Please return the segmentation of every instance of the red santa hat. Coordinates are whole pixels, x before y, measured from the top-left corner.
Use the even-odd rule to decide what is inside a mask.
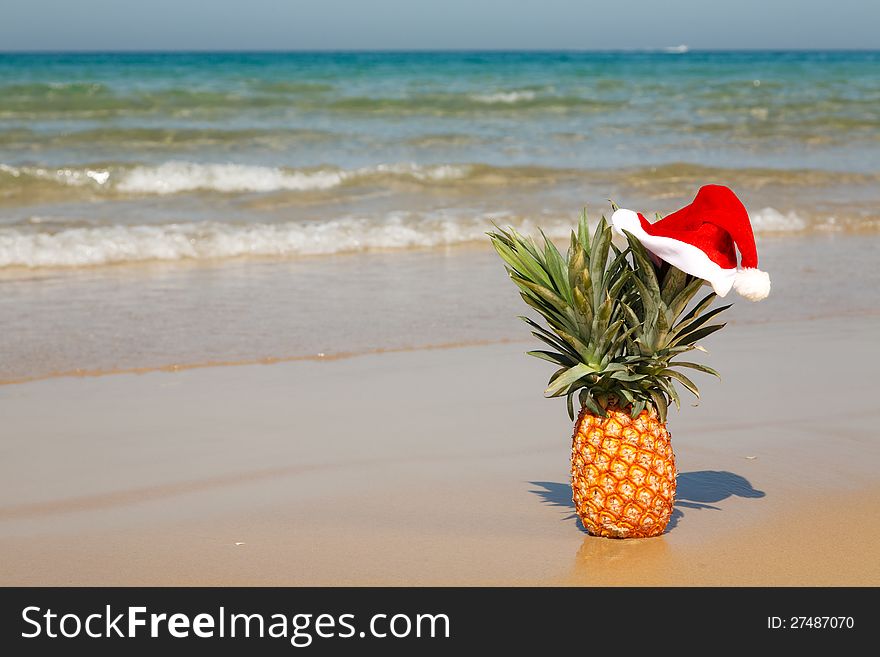
[[[741,202],[728,187],[717,185],[702,186],[692,203],[652,224],[642,214],[620,208],[613,213],[611,221],[616,231],[622,235],[624,230],[636,237],[652,254],[687,273],[708,281],[719,296],[724,297],[732,287],[745,298],[756,301],[766,298],[770,290],[770,276],[757,268],[758,261],[754,236],[747,211]],[[737,268],[736,247],[740,253],[740,269]]]

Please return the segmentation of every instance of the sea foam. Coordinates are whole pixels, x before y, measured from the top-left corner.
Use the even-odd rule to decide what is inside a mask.
[[[751,213],[750,219],[755,232],[796,232],[804,230],[808,227],[808,223],[800,216],[794,212],[783,213],[771,207],[767,207]],[[825,223],[829,222],[833,223],[834,219],[829,219]],[[815,227],[822,228],[821,223]]]
[[[438,182],[462,179],[468,176],[472,168],[468,165],[443,164],[437,165],[421,165],[413,163],[391,163],[352,169],[329,167],[302,169],[226,163],[198,163],[183,161],[170,161],[158,165],[70,167],[54,168],[26,166],[22,168],[0,163],[0,172],[16,179],[36,179],[74,187],[90,186],[99,191],[103,190],[124,194],[166,195],[195,191],[211,191],[225,193],[328,190],[350,182],[369,181],[410,180],[420,182]]]
[[[314,256],[350,252],[440,247],[486,240],[485,233],[494,223],[513,226],[522,233],[536,234],[539,224],[549,237],[564,240],[573,226],[569,217],[542,217],[538,220],[525,219],[504,211],[467,216],[450,210],[430,213],[393,212],[381,217],[348,216],[326,221],[239,224],[216,222],[194,222],[154,225],[121,225],[46,229],[43,221],[31,221],[24,225],[0,228],[0,267],[71,267],[104,265],[130,262],[221,259],[249,256],[278,257]],[[752,219],[756,232],[797,232],[811,227],[822,229],[824,223],[813,226],[794,213],[783,214],[771,207],[752,214]]]
[[[185,162],[170,162],[155,166],[139,166],[118,176],[115,189],[123,193],[170,194],[198,190],[209,190],[221,192],[269,192],[279,190],[290,190],[297,191],[330,189],[341,184],[346,176],[346,172],[333,170],[301,171],[288,171],[278,168],[232,164],[200,164]]]
[[[508,221],[504,212],[465,218],[441,212],[426,217],[400,211],[381,218],[347,217],[321,222],[262,223],[246,225],[214,222],[127,226],[83,227],[64,229],[54,232],[33,232],[33,228],[0,228],[0,267],[72,267],[148,261],[201,260],[256,256],[289,257],[363,251],[437,247],[483,240],[493,220],[512,224],[524,232],[535,232],[536,226],[532,221],[513,219]],[[548,234],[558,237],[565,235],[570,228],[570,220],[544,222]]]
[[[489,94],[476,94],[471,96],[471,99],[479,103],[492,104],[513,104],[524,101],[530,101],[536,99],[536,94],[531,91],[512,91],[508,92],[497,92]]]

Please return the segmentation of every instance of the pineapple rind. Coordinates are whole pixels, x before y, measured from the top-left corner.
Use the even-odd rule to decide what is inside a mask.
[[[571,483],[573,502],[585,529],[592,535],[613,538],[641,538],[657,536],[665,530],[672,515],[676,486],[675,460],[668,431],[654,410],[644,410],[634,420],[629,413],[613,408],[608,408],[605,417],[594,415],[584,408],[579,415],[572,438]]]

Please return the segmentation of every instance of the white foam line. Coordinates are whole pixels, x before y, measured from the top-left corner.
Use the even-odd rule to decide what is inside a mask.
[[[375,177],[401,178],[432,182],[462,179],[473,169],[467,165],[420,165],[412,163],[382,164],[350,170],[336,168],[296,169],[227,163],[200,163],[173,161],[157,165],[141,165],[133,167],[81,168],[14,167],[0,163],[0,172],[16,177],[28,176],[72,186],[90,185],[129,194],[147,194],[164,195],[201,190],[229,193],[240,192],[304,191],[332,189],[346,182]]]
[[[499,212],[470,218],[457,217],[445,212],[427,217],[405,213],[394,213],[383,218],[347,217],[325,222],[297,222],[244,225],[209,222],[160,225],[119,226],[72,228],[50,233],[16,228],[0,228],[0,267],[76,267],[156,260],[213,259],[247,256],[286,256],[331,254],[345,252],[443,246],[483,240],[493,220],[507,223],[506,213]],[[570,230],[570,221],[543,222],[548,234],[562,237]],[[535,223],[525,220],[509,221],[524,232],[536,233]]]

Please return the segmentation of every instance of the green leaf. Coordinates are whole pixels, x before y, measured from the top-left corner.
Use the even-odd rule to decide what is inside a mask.
[[[558,313],[555,308],[542,299],[539,298],[529,291],[521,291],[521,297],[525,303],[540,313],[554,328],[558,327],[571,328],[572,324],[571,319]]]
[[[585,254],[576,237],[572,232],[571,241],[571,245],[569,251],[568,269],[569,287],[576,291],[576,286],[579,279],[580,272],[584,270],[586,262]]]
[[[638,381],[645,378],[646,375],[642,374],[631,373],[621,372],[614,372],[610,378],[616,380],[620,381],[629,382]]]
[[[586,326],[591,326],[593,319],[593,311],[587,299],[578,287],[573,288],[574,305],[575,309],[583,320]]]
[[[606,328],[604,332],[600,334],[601,336],[597,344],[596,349],[597,356],[601,358],[607,355],[612,356],[614,355],[611,348],[616,337],[620,335],[620,330],[624,324],[624,319],[619,319]]]
[[[614,301],[609,297],[600,305],[593,319],[591,333],[594,336],[604,336],[608,330],[608,326],[614,305]]]
[[[532,330],[532,335],[551,347],[561,350],[567,354],[571,350],[571,357],[575,362],[579,362],[583,359],[567,345],[560,340],[551,339],[546,335]]]
[[[652,326],[656,324],[659,310],[658,296],[653,295],[647,285],[639,277],[633,277],[632,280],[638,290],[640,299],[642,303],[642,315],[640,319],[642,323]]]
[[[576,337],[562,330],[557,329],[556,333],[582,357],[580,358],[588,363],[596,361],[595,354],[586,344]]]
[[[550,289],[520,277],[511,273],[511,279],[520,286],[532,292],[555,308],[563,308],[567,306],[566,302]]]
[[[579,393],[579,398],[583,407],[586,407],[589,412],[598,417],[605,417],[606,415],[605,410],[597,404],[591,393],[585,389]]]
[[[620,273],[620,270],[625,270],[624,273],[628,273],[626,257],[630,252],[629,248],[621,251],[612,242],[610,245],[614,251],[615,257],[607,268],[605,278],[605,285],[607,286],[609,281]]]
[[[545,396],[550,397],[558,396],[568,390],[569,386],[573,385],[580,379],[590,374],[595,372],[595,369],[584,363],[579,364],[570,368],[555,379],[544,392]]]
[[[539,258],[536,253],[531,252],[527,241],[514,231],[510,233],[502,231],[498,233],[490,233],[489,235],[496,251],[509,266],[520,275],[534,280],[543,285],[550,285],[550,279],[543,267]]]
[[[641,321],[633,309],[629,305],[625,303],[621,303],[621,307],[623,308],[627,325],[636,329],[641,328]]]
[[[661,377],[659,377],[655,380],[657,384],[663,391],[675,404],[676,408],[680,410],[680,398],[676,389],[669,379]]]
[[[659,391],[651,389],[648,392],[652,399],[655,408],[658,414],[661,423],[666,423],[668,404],[663,394]]]
[[[571,305],[571,298],[569,281],[568,276],[568,269],[566,264],[554,243],[547,238],[545,234],[541,231],[545,246],[544,255],[545,261],[545,265],[557,294]]]
[[[509,245],[507,242],[500,239],[493,239],[492,242],[496,251],[508,267],[519,274],[523,274],[527,268],[519,256],[515,251],[513,246]]]
[[[674,341],[671,346],[675,346],[681,343],[685,343],[692,344],[702,339],[723,328],[727,324],[718,324],[700,328],[692,332],[690,332],[682,336],[678,336]]]
[[[551,346],[566,354],[570,355],[575,361],[581,361],[581,357],[576,350],[559,337],[551,333],[526,316],[520,316],[521,319],[534,329],[532,334]]]
[[[703,349],[697,345],[689,345],[685,344],[680,346],[673,347],[669,347],[665,348],[658,352],[658,355],[665,357],[671,357],[678,354],[690,351],[696,349]]]
[[[638,276],[656,299],[660,299],[660,291],[655,269],[651,258],[646,249],[638,239],[631,233],[624,231],[625,234],[637,265],[636,271]]]
[[[645,400],[639,399],[634,402],[632,408],[631,417],[637,418],[645,408],[646,404]]]
[[[610,346],[607,353],[613,354],[617,354],[628,338],[629,339],[640,327],[638,326],[633,326],[623,333],[619,335],[616,339]]]
[[[590,275],[592,282],[593,304],[594,308],[598,307],[602,301],[604,294],[604,271],[608,261],[608,253],[611,241],[611,230],[607,223],[603,217],[600,221],[595,232],[591,248]]]
[[[677,325],[674,330],[675,335],[679,335],[686,332],[691,332],[704,324],[710,319],[716,316],[720,313],[726,310],[732,306],[732,304],[728,304],[713,309],[698,317],[694,317]]]
[[[665,311],[661,309],[658,309],[657,318],[658,343],[662,345],[670,329],[670,325]]]
[[[704,281],[699,278],[694,278],[683,290],[676,295],[668,305],[670,314],[673,322],[675,322],[687,306],[703,285]],[[711,299],[714,298],[714,291],[708,296],[708,303],[711,303]],[[701,303],[706,302],[705,298]],[[701,308],[698,312],[702,312]]]
[[[661,293],[661,297],[664,303],[669,307],[675,297],[685,288],[687,280],[687,274],[676,267],[670,265],[663,282]]]
[[[531,356],[556,364],[570,367],[578,362],[573,359],[569,356],[555,352],[540,350],[535,350],[526,352],[527,355]]]
[[[541,262],[541,252],[531,237],[524,237],[519,235],[516,231],[512,231],[513,234],[517,241],[519,251],[524,251],[529,254],[531,258],[537,262]]]
[[[710,292],[702,299],[684,316],[679,324],[683,324],[688,321],[698,316],[708,308],[716,297],[716,292]],[[677,299],[674,303],[678,303]]]
[[[590,248],[589,229],[586,209],[584,209],[579,217],[578,228],[578,240],[587,256],[590,256]]]
[[[679,361],[670,362],[670,367],[675,367],[675,366],[688,368],[703,372],[714,376],[720,379],[721,377],[718,371],[708,366],[691,362]]]
[[[699,390],[695,384],[687,377],[681,373],[671,369],[665,369],[660,374],[671,377],[678,381],[688,390],[698,398],[700,398]]]

